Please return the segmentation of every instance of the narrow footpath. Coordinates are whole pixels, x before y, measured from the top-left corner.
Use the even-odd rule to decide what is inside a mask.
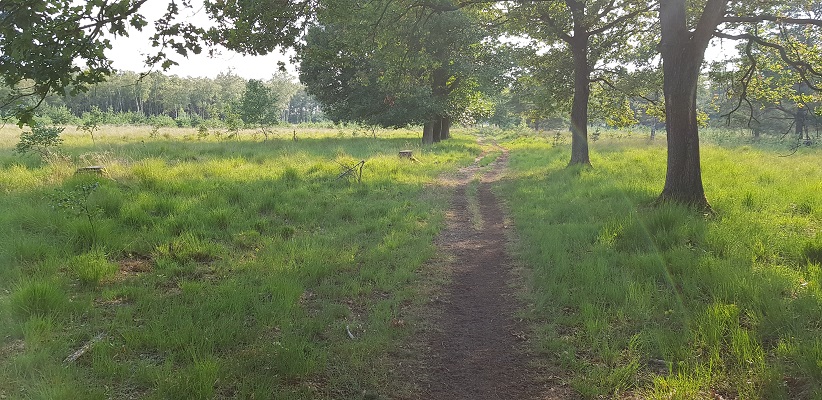
[[[533,369],[527,347],[524,322],[517,320],[515,315],[520,306],[512,282],[515,278],[512,261],[507,252],[506,221],[499,203],[491,188],[501,175],[507,164],[508,152],[501,148],[502,153],[489,167],[481,168],[476,164],[460,171],[457,177],[455,194],[447,218],[447,226],[436,241],[441,251],[450,256],[450,282],[445,289],[441,299],[432,305],[437,316],[431,331],[425,334],[426,359],[417,378],[420,399],[569,399],[567,387],[550,388],[540,382],[539,373]]]

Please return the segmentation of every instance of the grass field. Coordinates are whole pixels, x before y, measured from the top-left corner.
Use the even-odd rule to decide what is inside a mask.
[[[164,129],[151,135],[150,128],[108,127],[97,133],[95,142],[71,128],[64,133],[63,155],[46,162],[12,153],[19,132],[14,126],[0,129],[0,337],[0,398],[149,398],[357,398],[384,395],[394,367],[384,364],[387,351],[408,333],[401,322],[404,308],[413,302],[418,269],[433,253],[432,239],[442,226],[448,190],[431,184],[438,175],[470,162],[481,151],[472,138],[461,136],[430,148],[420,148],[418,132],[381,132],[376,139],[339,130],[303,131],[283,130],[266,142],[246,131],[237,139],[198,137],[196,130]],[[365,159],[361,183],[350,177],[338,178],[343,168]],[[76,167],[105,165],[105,175],[75,174]],[[419,163],[397,158],[400,149],[412,149]]]
[[[419,301],[420,268],[434,253],[432,239],[441,227],[450,189],[433,184],[437,176],[469,163],[481,152],[473,136],[463,134],[432,147],[420,147],[418,132],[380,132],[376,138],[348,130],[301,130],[281,129],[268,142],[245,131],[236,139],[198,135],[197,130],[109,127],[96,134],[96,142],[69,127],[61,156],[44,161],[12,153],[19,130],[0,128],[0,393],[0,398],[320,398],[392,398],[396,367],[385,356],[408,336],[406,310]],[[570,150],[565,137],[514,134],[496,136],[511,151],[509,172],[496,188],[510,209],[517,229],[512,248],[526,273],[528,307],[521,313],[533,324],[532,341],[542,364],[564,377],[583,398],[716,399],[818,399],[822,391],[822,150],[809,148],[789,157],[771,144],[744,144],[712,132],[723,144],[703,147],[704,182],[715,214],[707,216],[674,205],[652,206],[665,178],[664,139],[653,142],[625,133],[605,133],[592,146],[593,169],[566,168]],[[351,177],[338,178],[343,167],[366,159],[361,184]],[[76,167],[105,165],[105,175],[75,174]],[[396,151],[411,148],[419,162],[400,161]],[[478,164],[486,166],[501,154],[491,149]]]
[[[524,137],[507,139],[511,152],[509,176],[498,188],[511,208],[519,239],[514,248],[528,271],[530,309],[524,313],[532,321],[541,358],[566,375],[574,389],[585,398],[700,399],[822,399],[822,286],[822,150],[804,148],[791,157],[779,157],[787,151],[753,145],[703,146],[703,172],[706,191],[716,215],[707,217],[674,205],[651,206],[663,185],[665,170],[664,138],[652,143],[643,138],[602,139],[592,145],[593,169],[566,168],[570,146],[547,139]]]

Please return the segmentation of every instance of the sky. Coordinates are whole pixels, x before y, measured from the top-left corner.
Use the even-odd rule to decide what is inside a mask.
[[[287,70],[293,76],[297,76],[296,67],[288,62],[289,56],[278,53],[274,53],[263,56],[246,56],[221,48],[221,54],[215,57],[210,57],[205,54],[196,55],[190,54],[188,58],[184,58],[175,54],[174,60],[181,64],[170,69],[164,73],[187,77],[204,77],[215,78],[219,73],[231,70],[236,74],[247,79],[267,79],[279,71],[278,61],[283,61],[288,65]],[[140,10],[149,22],[142,33],[132,29],[129,37],[118,37],[112,39],[113,48],[106,53],[112,61],[115,68],[124,71],[143,72],[149,70],[144,64],[145,54],[156,53],[156,49],[152,48],[149,38],[153,32],[152,21],[161,16],[165,11],[168,4],[168,0],[148,0]],[[182,14],[186,19],[204,25],[207,19],[205,11],[199,10],[196,5],[194,10],[182,9]],[[202,3],[196,0],[192,3]]]

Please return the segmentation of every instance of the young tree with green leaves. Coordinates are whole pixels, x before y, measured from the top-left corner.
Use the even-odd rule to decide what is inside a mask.
[[[280,119],[280,111],[279,104],[281,100],[273,88],[259,80],[251,79],[246,84],[245,91],[239,101],[238,110],[240,116],[245,124],[259,127],[266,140],[268,139],[271,126],[277,124]]]

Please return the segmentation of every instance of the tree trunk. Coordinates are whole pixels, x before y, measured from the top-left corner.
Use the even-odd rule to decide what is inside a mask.
[[[667,59],[663,61],[666,104],[666,118],[668,153],[665,185],[659,199],[663,201],[674,201],[707,209],[708,205],[704,192],[701,175],[700,154],[696,106],[696,86],[702,59],[690,58],[683,54],[675,61]]]
[[[438,116],[432,121],[433,127],[433,139],[434,143],[437,143],[441,141],[442,121],[442,117]]]
[[[801,143],[805,138],[807,131],[806,127],[807,111],[804,107],[798,109],[794,116],[795,133],[797,137],[797,140]]]
[[[441,131],[441,139],[444,140],[451,138],[450,134],[451,120],[449,116],[444,116],[443,118],[442,116]]]
[[[665,185],[657,201],[664,202],[671,201],[689,205],[702,209],[711,209],[705,196],[701,175],[700,155],[696,103],[696,92],[700,70],[706,48],[725,11],[727,0],[707,0],[697,27],[692,32],[687,25],[688,16],[685,0],[662,0],[660,10],[660,24],[662,32],[661,50],[664,78],[663,88],[665,97],[667,139],[668,149]]]
[[[433,136],[433,125],[434,127],[433,121],[429,121],[424,124],[423,129],[423,134],[422,143],[425,145],[429,145],[434,143]]]
[[[583,34],[582,36],[575,36],[573,41],[569,43],[572,49],[574,69],[574,93],[571,111],[571,124],[570,128],[572,135],[572,144],[571,159],[568,165],[591,165],[589,156],[588,135],[588,104],[590,96],[590,68],[588,64],[588,38]]]

